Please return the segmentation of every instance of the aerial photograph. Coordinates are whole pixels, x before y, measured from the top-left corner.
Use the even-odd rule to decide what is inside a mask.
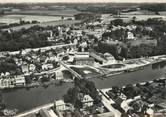
[[[0,0],[0,117],[166,117],[166,0],[67,0]]]

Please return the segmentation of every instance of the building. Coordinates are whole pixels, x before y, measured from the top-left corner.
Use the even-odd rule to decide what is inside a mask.
[[[14,79],[15,79],[14,84],[16,86],[25,86],[26,84],[25,77],[22,75],[17,75],[19,76],[15,76]]]
[[[135,38],[133,33],[132,32],[128,32],[127,35],[127,39],[132,40],[136,39]]]
[[[36,66],[34,64],[30,64],[29,67],[29,71],[33,72],[34,70],[35,72]]]
[[[63,74],[61,70],[56,70],[55,73],[56,79],[59,80],[63,79]]]
[[[0,89],[13,87],[15,86],[13,85],[14,79],[4,78],[6,79],[0,79]]]
[[[21,67],[22,72],[24,73],[28,73],[29,71],[29,69],[28,64],[22,64]]]
[[[105,53],[104,56],[107,60],[106,64],[107,63],[110,63],[108,64],[113,63],[111,64],[117,63],[117,62],[115,58],[112,54],[108,53]]]
[[[89,52],[78,52],[76,53],[75,54],[75,58],[89,58]]]
[[[43,64],[42,66],[42,70],[46,70],[53,69],[53,64]]]
[[[54,102],[54,106],[56,109],[57,110],[61,111],[66,110],[66,105],[64,101],[63,100],[59,100]]]
[[[94,58],[91,58],[89,54],[89,52],[79,52],[75,54],[74,63],[76,65],[88,65],[93,66],[94,64]]]
[[[74,64],[77,65],[88,65],[93,66],[94,64],[94,59],[92,58],[74,58]]]
[[[94,100],[88,95],[84,95],[84,96],[81,101],[83,105],[83,108],[94,106],[93,105]]]

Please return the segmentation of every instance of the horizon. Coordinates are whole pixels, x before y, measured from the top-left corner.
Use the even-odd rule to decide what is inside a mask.
[[[69,1],[63,0],[25,0],[27,1],[23,0],[0,0],[0,3],[5,3],[3,4],[8,3],[166,3],[166,0],[156,0],[158,1],[154,0],[102,0],[104,1],[98,0],[78,0],[80,1],[76,0],[67,0]]]

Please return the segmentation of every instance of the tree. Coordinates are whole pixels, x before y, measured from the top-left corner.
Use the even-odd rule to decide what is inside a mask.
[[[135,23],[136,19],[135,15],[134,17],[133,15],[131,22],[134,23]]]
[[[74,106],[75,108],[79,109],[83,108],[83,106],[82,102],[78,99],[77,99]]]
[[[111,22],[110,24],[117,26],[119,25],[122,26],[124,25],[124,23],[122,19],[116,19],[112,21]]]

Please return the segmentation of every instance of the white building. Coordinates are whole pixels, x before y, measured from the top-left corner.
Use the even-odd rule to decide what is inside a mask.
[[[117,62],[114,56],[109,53],[105,53],[104,56],[107,60],[104,64],[106,63],[113,64],[117,63]]]
[[[17,86],[25,86],[26,84],[25,77],[23,75],[19,75],[14,77],[15,78],[14,85]]]
[[[132,40],[136,39],[135,38],[133,33],[132,32],[128,32],[127,35],[127,39]]]
[[[35,72],[36,66],[34,64],[30,64],[29,67],[29,71],[33,72],[34,70]]]
[[[57,101],[56,102],[55,100],[54,105],[56,109],[57,110],[61,111],[66,110],[66,105],[64,101],[63,100],[59,100]]]
[[[21,69],[23,73],[28,73],[29,72],[29,68],[27,64],[23,64],[22,66],[21,64]]]
[[[42,66],[42,70],[46,70],[53,69],[53,64],[43,64]]]
[[[89,52],[78,52],[76,53],[75,54],[75,58],[89,58],[90,54],[89,56]]]
[[[63,79],[63,74],[61,70],[57,70],[56,72],[55,70],[56,79],[59,80]]]
[[[81,101],[83,105],[83,108],[94,106],[93,105],[94,100],[88,95],[84,95],[83,99]]]

